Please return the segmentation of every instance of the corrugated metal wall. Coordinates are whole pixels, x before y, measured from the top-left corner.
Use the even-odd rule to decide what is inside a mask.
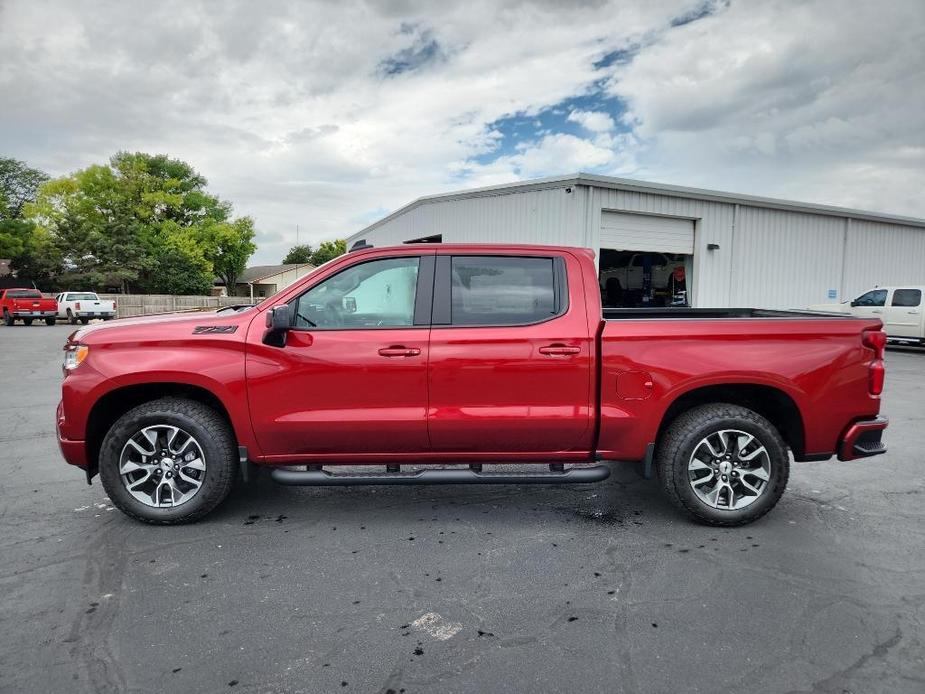
[[[350,239],[365,238],[376,246],[402,243],[410,239],[442,233],[444,242],[523,243],[583,246],[599,250],[603,211],[619,211],[672,217],[694,221],[694,263],[690,288],[693,305],[703,307],[747,306],[784,309],[845,300],[876,284],[925,283],[925,229],[888,223],[865,222],[834,215],[817,214],[611,188],[577,185],[567,194],[564,186],[522,191],[513,190],[426,202]],[[714,250],[706,250],[711,243],[720,246]]]
[[[809,305],[829,302],[828,290],[840,290],[845,226],[845,219],[820,215],[799,213],[740,205],[737,213],[731,272],[731,294],[728,300],[736,305],[766,308],[804,308]]]
[[[843,299],[851,299],[875,285],[925,284],[925,229],[915,228],[893,224],[851,220],[848,228],[845,258],[845,279]]]
[[[442,233],[444,242],[562,244],[585,246],[582,190],[574,188],[567,194],[564,186],[523,192],[511,192],[501,195],[486,195],[426,203],[381,224],[368,232],[351,236],[348,245],[361,237],[378,246],[401,244],[408,240]]]

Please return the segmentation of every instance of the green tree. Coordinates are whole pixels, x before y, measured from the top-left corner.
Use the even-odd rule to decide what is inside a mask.
[[[299,244],[291,248],[281,263],[286,264],[299,264],[310,263],[312,262],[313,250],[309,244]]]
[[[326,241],[321,243],[316,251],[312,254],[310,262],[317,267],[326,262],[346,253],[346,240],[342,239],[332,241]]]
[[[254,250],[253,220],[247,217],[232,219],[231,205],[206,191],[207,181],[187,163],[162,155],[119,152],[105,165],[95,165],[42,185],[34,203],[24,205],[25,213],[53,238],[70,273],[96,288],[120,284],[124,291],[134,288],[150,292],[207,293],[215,274],[233,280]]]
[[[15,219],[21,217],[22,210],[24,205],[34,200],[38,187],[50,178],[44,172],[30,167],[24,162],[10,158],[0,158],[0,219]]]
[[[249,217],[242,217],[230,222],[211,223],[204,226],[200,236],[206,260],[211,263],[214,274],[224,281],[229,295],[233,295],[238,276],[244,271],[247,261],[257,248],[253,241],[255,236],[253,219]]]
[[[38,187],[49,178],[45,173],[30,167],[24,162],[9,158],[0,158],[0,258],[10,258],[14,260],[14,266],[24,261],[23,254],[29,250],[31,236],[34,230],[34,224],[21,218],[23,207],[34,200]]]

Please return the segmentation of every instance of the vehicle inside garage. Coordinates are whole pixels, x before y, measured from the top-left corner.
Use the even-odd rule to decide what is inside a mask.
[[[693,268],[694,238],[694,224],[692,220],[666,216],[634,214],[603,209],[601,217],[599,276],[603,306],[610,308],[689,306],[688,282]]]

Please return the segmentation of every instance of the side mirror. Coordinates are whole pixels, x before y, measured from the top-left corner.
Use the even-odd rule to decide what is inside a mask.
[[[266,324],[267,330],[263,338],[264,343],[272,346],[283,347],[286,343],[286,335],[291,326],[291,321],[288,304],[282,304],[272,308],[266,315]]]
[[[861,304],[856,300],[854,300],[850,302],[850,305],[853,307],[859,306]]]

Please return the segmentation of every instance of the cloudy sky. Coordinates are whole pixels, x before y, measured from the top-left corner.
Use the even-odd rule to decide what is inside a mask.
[[[295,239],[298,223],[302,241],[316,242],[349,234],[420,195],[550,175],[582,171],[855,207],[925,217],[925,1],[624,0],[617,2],[467,0],[463,2],[265,2],[0,0],[0,155],[20,158],[57,176],[106,159],[120,149],[165,153],[189,161],[208,178],[211,190],[257,220],[260,247],[255,262],[278,262]]]

